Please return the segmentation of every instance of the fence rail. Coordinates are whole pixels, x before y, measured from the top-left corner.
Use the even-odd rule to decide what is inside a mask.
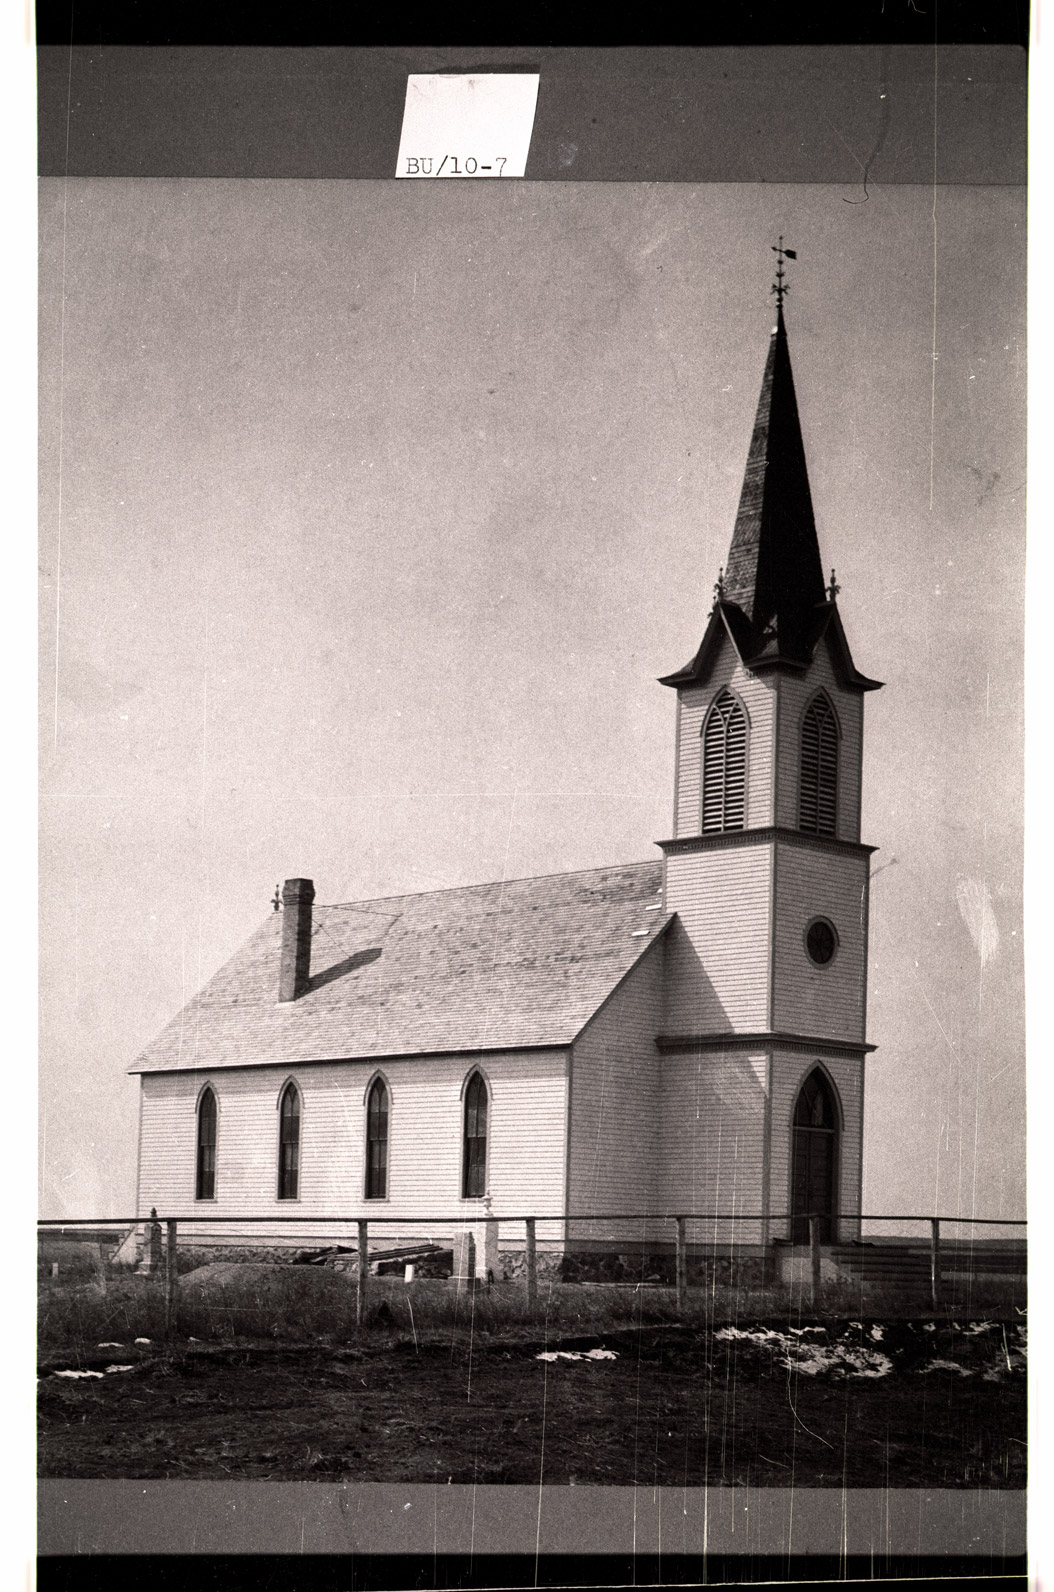
[[[330,1248],[340,1236],[355,1236],[356,1320],[360,1325],[365,1312],[370,1272],[370,1231],[385,1227],[447,1229],[469,1234],[454,1281],[474,1285],[479,1278],[470,1230],[483,1228],[486,1235],[483,1280],[492,1281],[486,1256],[497,1257],[498,1227],[503,1224],[522,1225],[526,1292],[529,1310],[536,1307],[538,1292],[537,1228],[540,1222],[639,1222],[672,1224],[674,1236],[674,1289],[679,1312],[688,1304],[688,1254],[708,1247],[688,1238],[688,1222],[787,1222],[808,1219],[809,1295],[814,1307],[821,1299],[824,1252],[878,1247],[874,1240],[822,1241],[822,1224],[830,1224],[830,1214],[768,1213],[765,1219],[754,1213],[689,1212],[685,1213],[583,1213],[576,1215],[517,1215],[462,1211],[453,1216],[404,1217],[388,1215],[310,1216],[225,1216],[197,1213],[159,1216],[152,1208],[149,1217],[47,1218],[38,1220],[39,1233],[86,1237],[103,1229],[143,1230],[147,1270],[164,1276],[166,1332],[173,1331],[176,1313],[179,1230],[183,1225],[185,1242],[205,1235],[186,1232],[186,1228],[224,1228],[228,1239],[246,1236],[238,1228],[297,1226],[302,1245],[311,1238],[327,1240]],[[982,1238],[948,1239],[947,1227],[1026,1229],[1026,1220],[925,1215],[852,1217],[853,1225],[871,1222],[926,1224],[927,1232],[929,1294],[934,1309],[940,1309],[949,1270],[944,1257],[985,1242]],[[915,1243],[911,1238],[886,1242],[890,1249]],[[1017,1239],[988,1240],[988,1250],[994,1244],[1021,1245]]]
[[[488,1213],[461,1211],[444,1215],[412,1216],[370,1214],[362,1219],[361,1210],[348,1215],[321,1216],[251,1215],[211,1215],[194,1211],[157,1218],[199,1224],[342,1224],[351,1228],[364,1218],[370,1225],[467,1225],[487,1219]],[[724,1212],[702,1211],[625,1212],[533,1213],[489,1213],[490,1218],[505,1223],[521,1222],[529,1220],[552,1222],[583,1221],[611,1221],[672,1222],[679,1220],[779,1223],[804,1215],[800,1212]],[[981,1226],[1027,1227],[1027,1219],[965,1217],[960,1215],[888,1214],[844,1217],[845,1222],[929,1223],[935,1220],[945,1224]],[[40,1218],[36,1225],[41,1229],[117,1226],[139,1226],[153,1218],[138,1214],[119,1217]]]

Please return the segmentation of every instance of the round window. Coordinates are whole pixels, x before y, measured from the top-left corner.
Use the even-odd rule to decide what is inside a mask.
[[[810,960],[815,964],[821,966],[828,964],[834,956],[838,942],[837,935],[833,925],[825,918],[816,918],[808,925],[805,935],[805,945]]]

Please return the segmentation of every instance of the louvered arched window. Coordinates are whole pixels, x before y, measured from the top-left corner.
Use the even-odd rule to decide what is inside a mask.
[[[215,1095],[210,1087],[205,1087],[199,1099],[197,1114],[196,1194],[197,1200],[212,1200],[215,1196],[216,1140],[217,1109]]]
[[[806,709],[802,726],[800,780],[799,828],[810,833],[835,836],[836,830],[838,755],[839,730],[833,707],[827,696],[821,692],[815,696]]]
[[[367,1109],[367,1140],[366,1199],[385,1199],[387,1192],[388,1126],[389,1110],[388,1091],[382,1078],[378,1077],[370,1087]]]
[[[462,1194],[464,1198],[481,1198],[486,1188],[486,1168],[488,1101],[486,1083],[482,1075],[476,1071],[470,1079],[465,1092],[464,1114]]]
[[[747,727],[746,714],[738,698],[726,688],[713,703],[703,728],[703,765],[702,828],[704,833],[731,830],[742,830],[745,826]]]
[[[299,1144],[300,1124],[300,1101],[298,1092],[294,1083],[289,1083],[282,1094],[280,1112],[278,1198],[295,1200],[298,1196]]]

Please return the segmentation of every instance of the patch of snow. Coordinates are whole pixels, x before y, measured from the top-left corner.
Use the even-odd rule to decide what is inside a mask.
[[[920,1374],[926,1374],[935,1370],[944,1370],[955,1371],[964,1376],[970,1376],[974,1374],[973,1370],[946,1359],[936,1358],[927,1365],[921,1368]]]
[[[877,1378],[892,1374],[893,1365],[888,1356],[873,1350],[852,1348],[838,1343],[828,1347],[812,1344],[797,1345],[798,1352],[795,1358],[786,1357],[783,1362],[787,1367],[809,1375],[816,1375],[823,1371],[838,1370],[853,1376]]]
[[[80,1370],[71,1369],[52,1372],[55,1376],[73,1379],[86,1378],[95,1378],[102,1379],[103,1373],[91,1370]]]
[[[754,1330],[734,1327],[725,1327],[714,1333],[715,1339],[732,1340],[749,1340],[760,1344],[777,1340],[785,1343],[784,1335],[772,1329],[759,1328]]]
[[[558,1360],[574,1361],[612,1359],[618,1358],[617,1352],[599,1348],[583,1352],[571,1351],[550,1351],[538,1353],[535,1359],[552,1363]]]
[[[97,1348],[110,1347],[116,1347],[120,1348],[124,1346],[122,1343],[110,1341],[97,1343]]]
[[[824,1328],[790,1329],[788,1335],[769,1328],[750,1329],[726,1327],[715,1333],[716,1338],[728,1340],[745,1339],[779,1351],[779,1364],[812,1376],[824,1371],[840,1371],[853,1376],[880,1377],[890,1374],[893,1369],[892,1361],[885,1355],[873,1350],[853,1348],[842,1344],[827,1345],[800,1341],[805,1331],[824,1333]]]
[[[136,1345],[143,1344],[151,1344],[151,1339],[144,1337],[138,1337],[134,1340]]]
[[[989,1331],[995,1330],[997,1323],[985,1321],[980,1323],[972,1323],[963,1328],[964,1334],[972,1336]]]
[[[872,1341],[878,1342],[882,1341],[885,1329],[880,1325],[876,1324],[872,1326],[870,1334]]]
[[[112,1373],[127,1372],[134,1369],[134,1366],[130,1364],[112,1364],[105,1367],[105,1373]]]

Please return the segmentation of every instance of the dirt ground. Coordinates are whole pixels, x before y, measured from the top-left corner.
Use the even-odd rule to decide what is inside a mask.
[[[110,1345],[76,1363],[53,1358],[39,1367],[39,1468],[41,1476],[66,1477],[514,1483],[898,1487],[1023,1487],[1026,1467],[1024,1328],[1006,1323],[853,1323],[816,1328],[752,1325],[710,1330],[663,1325],[544,1341],[538,1329],[424,1341],[395,1337],[349,1348],[254,1344]]]

